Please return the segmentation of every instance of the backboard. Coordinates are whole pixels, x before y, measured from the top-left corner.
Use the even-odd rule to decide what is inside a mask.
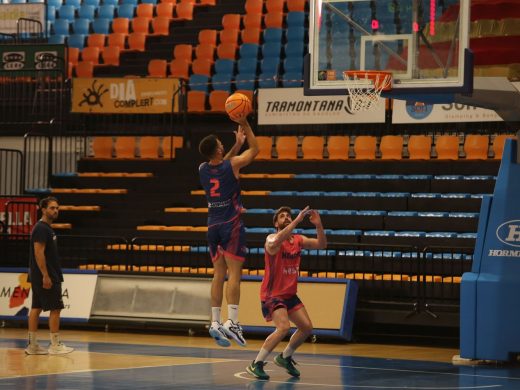
[[[344,70],[371,70],[388,71],[393,74],[392,90],[382,95],[405,100],[408,96],[465,93],[471,93],[473,88],[473,58],[469,48],[470,0],[310,0],[309,51],[305,66],[305,95],[325,95],[346,94],[346,82],[343,78]]]

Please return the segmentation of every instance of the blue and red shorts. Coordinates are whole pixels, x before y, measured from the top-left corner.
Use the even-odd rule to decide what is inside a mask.
[[[304,306],[302,302],[297,295],[295,295],[287,299],[274,297],[261,302],[262,309],[262,313],[267,322],[272,321],[272,313],[276,310],[281,308],[285,308],[289,314],[299,309]]]
[[[209,226],[207,235],[211,258],[213,263],[222,254],[240,261],[244,261],[247,253],[245,226],[242,220],[238,217],[228,222]]]

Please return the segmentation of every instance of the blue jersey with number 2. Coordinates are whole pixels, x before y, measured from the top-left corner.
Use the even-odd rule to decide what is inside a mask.
[[[242,207],[240,192],[239,180],[234,175],[230,160],[225,160],[217,165],[211,165],[207,162],[203,163],[199,166],[199,173],[201,185],[204,188],[208,204],[208,226],[224,223],[234,219],[240,214]]]

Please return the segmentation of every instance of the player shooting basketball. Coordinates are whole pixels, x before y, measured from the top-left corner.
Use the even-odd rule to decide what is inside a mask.
[[[246,253],[245,228],[241,215],[243,209],[240,195],[239,174],[240,169],[250,164],[259,152],[258,144],[254,134],[247,120],[247,114],[241,114],[231,118],[240,125],[236,133],[236,143],[226,155],[221,141],[214,135],[207,136],[199,143],[199,152],[210,161],[201,164],[199,168],[200,181],[205,191],[208,204],[208,242],[214,269],[211,291],[212,320],[209,333],[216,341],[218,345],[226,347],[230,345],[229,337],[233,339],[241,346],[246,345],[238,319],[238,308],[240,297],[240,285],[242,268]],[[226,296],[228,307],[228,319],[223,325],[221,319],[221,308],[223,297],[223,286],[228,273]],[[237,155],[243,145],[245,140],[249,146],[245,151]]]
[[[260,379],[269,379],[269,375],[265,374],[264,367],[268,356],[290,331],[290,322],[294,323],[297,328],[283,352],[277,355],[274,359],[275,364],[286,369],[289,374],[294,377],[300,377],[300,371],[294,366],[295,362],[292,357],[295,351],[308,337],[312,333],[313,326],[305,307],[297,295],[297,285],[302,249],[324,249],[328,245],[319,213],[315,210],[310,210],[308,206],[301,211],[293,221],[291,214],[291,208],[284,206],[275,211],[273,222],[277,232],[268,236],[265,243],[265,274],[261,286],[261,294],[262,313],[267,321],[273,321],[276,328],[266,339],[256,358],[246,369],[249,373]],[[293,234],[293,231],[301,221],[308,215],[311,223],[315,225],[317,238],[310,238],[297,234]]]

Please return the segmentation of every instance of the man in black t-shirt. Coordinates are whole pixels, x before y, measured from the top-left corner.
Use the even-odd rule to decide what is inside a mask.
[[[31,355],[53,354],[58,355],[72,352],[73,348],[65,346],[59,339],[60,313],[64,306],[62,298],[62,289],[63,275],[59,261],[57,245],[57,238],[51,226],[52,222],[58,218],[59,207],[57,199],[52,197],[48,197],[41,200],[39,205],[42,215],[41,219],[36,223],[31,232],[29,266],[29,279],[32,291],[32,307],[29,315],[28,332],[28,345],[24,352]],[[38,344],[36,335],[40,315],[42,311],[50,311],[49,318],[49,324],[51,344],[47,350]]]

